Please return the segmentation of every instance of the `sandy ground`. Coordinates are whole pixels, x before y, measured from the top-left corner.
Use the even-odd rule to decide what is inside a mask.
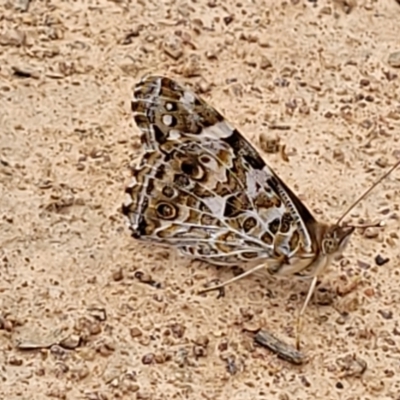
[[[288,162],[279,154],[263,154],[266,160],[306,203],[319,219],[332,222],[400,156],[400,70],[392,53],[400,51],[399,32],[400,6],[395,0],[319,1],[228,0],[166,1],[58,1],[26,3],[22,0],[0,4],[0,396],[9,399],[291,399],[400,399],[400,350],[399,201],[400,170],[396,171],[350,214],[348,221],[383,221],[384,227],[357,231],[342,260],[330,268],[305,316],[301,347],[310,359],[304,366],[294,366],[253,343],[251,331],[262,327],[293,345],[295,320],[308,286],[294,279],[272,282],[251,277],[228,287],[224,298],[216,299],[216,292],[201,296],[195,292],[210,280],[231,278],[231,271],[171,257],[168,251],[141,245],[132,239],[119,209],[130,177],[129,166],[140,154],[139,133],[131,118],[130,101],[133,86],[143,74],[150,72],[171,76],[199,91],[251,140],[278,138],[286,147]]]

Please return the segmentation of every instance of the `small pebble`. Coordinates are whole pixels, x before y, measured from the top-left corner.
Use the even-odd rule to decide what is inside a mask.
[[[101,333],[102,329],[101,330],[101,326],[97,321],[89,326],[89,331],[91,335],[97,335]]]
[[[343,385],[341,382],[337,382],[336,384],[336,388],[339,389],[343,389],[344,386]]]
[[[301,381],[305,387],[310,387],[311,385],[311,384],[308,380],[303,374],[300,378]]]
[[[398,51],[390,54],[388,60],[388,64],[392,67],[396,68],[400,68],[400,51]]]
[[[228,15],[230,16],[225,16],[223,19],[224,23],[227,25],[228,25],[233,22],[234,18],[234,16],[232,15]]]
[[[386,257],[384,257],[379,254],[375,257],[375,263],[379,266],[381,266],[389,262],[390,259]]]
[[[383,73],[385,77],[388,81],[392,81],[398,78],[398,75],[397,74],[390,71],[386,71]]]
[[[263,134],[259,136],[259,140],[260,148],[267,153],[271,154],[278,153],[280,149],[281,144],[280,143],[280,138],[278,137],[271,137]]]
[[[380,167],[382,168],[386,168],[387,167],[389,163],[387,158],[383,156],[377,159],[375,163]]]
[[[209,342],[209,338],[207,336],[203,335],[195,339],[194,342],[196,345],[201,346],[205,348],[208,346]]]
[[[263,55],[261,56],[260,65],[260,69],[264,70],[272,67],[272,62],[268,58]]]
[[[225,358],[224,356],[224,358],[227,364],[226,367],[227,370],[230,375],[234,375],[238,372],[238,368],[235,361],[235,357],[232,355],[230,355]]]
[[[77,348],[80,344],[81,340],[80,336],[75,334],[72,334],[65,339],[60,342],[60,346],[67,349],[73,349]]]
[[[378,310],[378,312],[384,319],[388,320],[393,318],[393,313],[392,311],[384,310]]]
[[[108,340],[102,342],[97,345],[96,349],[102,356],[107,357],[111,355],[115,350],[115,346],[113,342],[112,341],[108,339]]]
[[[161,286],[161,284],[153,280],[150,274],[140,271],[136,271],[134,275],[134,277],[140,281],[140,282],[148,284],[156,288],[160,288]]]
[[[161,364],[165,363],[166,359],[165,355],[163,354],[156,354],[154,357],[154,359],[157,364]]]
[[[175,323],[170,326],[172,333],[175,338],[182,338],[184,335],[186,329],[185,326],[179,323]]]
[[[25,42],[26,40],[26,36],[24,32],[17,30],[10,30],[0,35],[0,46],[11,46],[18,47],[22,46]]]
[[[125,45],[131,44],[134,41],[131,39],[138,37],[143,27],[142,25],[139,25],[135,26],[127,33],[122,41],[122,44]]]
[[[142,336],[142,332],[138,327],[134,327],[130,329],[130,334],[132,338],[134,338]]]
[[[155,360],[155,355],[152,353],[148,353],[142,357],[142,363],[146,365],[152,364]]]
[[[178,37],[175,35],[169,35],[169,36],[165,38],[162,47],[163,47],[163,51],[169,56],[175,60],[179,59],[183,54],[183,47],[182,40]]]
[[[205,357],[207,355],[207,351],[206,348],[203,347],[198,345],[194,345],[196,346],[193,346],[193,355],[194,355],[196,359],[201,357]]]
[[[10,358],[8,360],[8,364],[14,366],[21,366],[23,364],[23,360],[19,358],[17,358],[14,356],[10,356]]]
[[[367,227],[369,228],[366,228],[363,235],[365,238],[372,239],[377,238],[379,235],[379,228],[371,227]]]
[[[366,270],[370,268],[371,267],[370,264],[367,263],[363,261],[359,260],[357,260],[357,264],[359,268]]]
[[[215,51],[211,50],[209,50],[205,52],[205,57],[209,60],[215,60],[217,59],[217,55]]]
[[[40,78],[40,74],[39,72],[34,70],[29,67],[23,66],[12,66],[13,75],[17,77],[24,78],[31,78],[38,79]]]
[[[373,297],[375,293],[374,289],[372,288],[367,288],[366,290],[365,288],[364,294],[368,297]]]
[[[355,355],[349,354],[343,357],[339,357],[336,361],[336,365],[337,364],[341,371],[340,377],[342,378],[357,377],[361,377],[367,369],[367,362]]]
[[[225,339],[223,339],[218,345],[218,350],[222,352],[227,350],[228,348],[228,341]]]
[[[121,268],[119,268],[119,269],[113,272],[112,275],[112,279],[117,282],[122,280],[123,278],[123,273]]]
[[[95,319],[96,320],[102,322],[106,320],[107,318],[106,310],[102,307],[89,307],[88,310],[89,315]]]
[[[27,12],[29,8],[31,0],[17,0],[15,6],[16,10],[22,11],[23,12]]]

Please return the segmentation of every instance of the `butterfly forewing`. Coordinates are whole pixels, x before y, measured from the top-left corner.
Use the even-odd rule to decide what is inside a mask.
[[[136,86],[132,106],[135,121],[141,131],[145,152],[134,171],[134,180],[127,190],[129,199],[123,209],[129,220],[134,237],[149,241],[174,246],[186,254],[214,264],[236,264],[246,262],[260,262],[282,258],[286,262],[297,254],[313,254],[311,227],[315,222],[308,210],[265,163],[255,148],[212,107],[193,93],[169,78],[156,76],[147,76]]]

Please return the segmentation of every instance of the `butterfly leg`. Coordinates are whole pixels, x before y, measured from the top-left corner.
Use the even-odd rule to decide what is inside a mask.
[[[200,294],[215,290],[218,290],[232,283],[252,274],[259,270],[260,270],[266,267],[266,265],[265,264],[261,264],[257,266],[250,269],[249,270],[244,272],[239,275],[232,278],[220,284],[207,288],[199,290],[198,294]]]
[[[306,309],[308,304],[311,299],[314,292],[317,281],[317,276],[314,276],[309,289],[307,295],[306,299],[298,315],[296,323],[296,346],[297,350],[300,350],[300,343],[301,327],[302,317]]]

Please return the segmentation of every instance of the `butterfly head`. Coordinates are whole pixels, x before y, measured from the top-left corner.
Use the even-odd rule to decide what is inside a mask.
[[[333,256],[340,255],[343,251],[348,243],[351,235],[354,231],[356,227],[350,226],[345,226],[333,225],[326,230],[322,238],[321,245],[321,249],[323,254]]]

